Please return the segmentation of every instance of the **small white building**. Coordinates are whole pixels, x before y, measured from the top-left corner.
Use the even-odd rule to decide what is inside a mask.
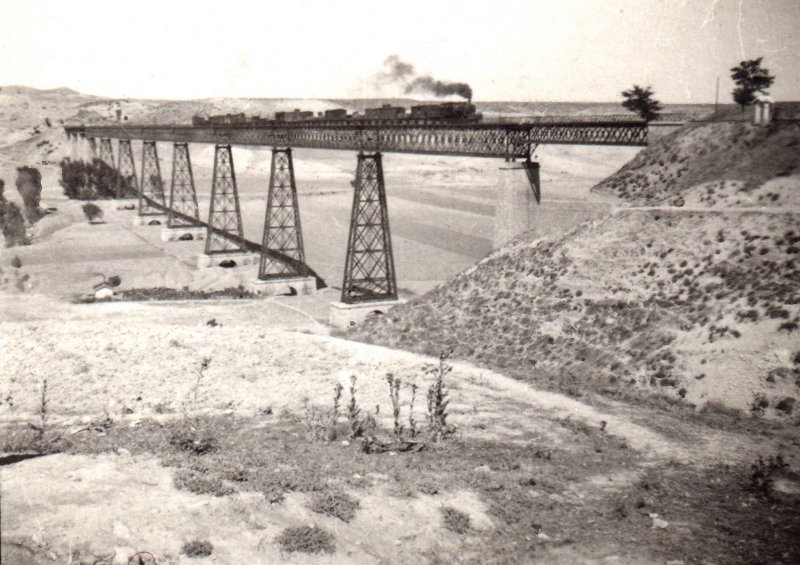
[[[104,281],[98,284],[93,287],[94,291],[94,296],[95,300],[109,300],[113,297],[114,293],[114,287],[110,284]]]
[[[768,125],[772,119],[773,115],[774,99],[768,95],[761,93],[757,93],[753,105],[754,109],[753,122],[756,125]]]

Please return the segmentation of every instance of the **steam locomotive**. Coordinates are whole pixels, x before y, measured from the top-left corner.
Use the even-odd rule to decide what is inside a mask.
[[[438,123],[473,123],[481,121],[482,116],[470,102],[447,102],[439,104],[416,105],[407,110],[403,107],[386,104],[378,108],[367,108],[363,114],[354,113],[349,114],[346,109],[333,109],[317,113],[296,109],[290,112],[284,111],[276,112],[273,118],[263,118],[259,116],[247,116],[243,113],[218,115],[206,117],[194,116],[191,123],[195,126],[237,125],[246,126],[259,126],[302,125],[306,124],[319,125],[408,125]]]

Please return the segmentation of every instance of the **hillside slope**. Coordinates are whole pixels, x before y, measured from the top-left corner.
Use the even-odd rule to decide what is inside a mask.
[[[785,155],[756,176],[737,181],[760,190],[784,180],[786,198],[769,199],[770,209],[720,207],[701,210],[669,206],[619,210],[613,215],[578,227],[566,235],[528,243],[513,243],[443,286],[352,331],[356,339],[432,353],[452,346],[457,357],[469,359],[523,379],[579,394],[591,389],[616,396],[664,394],[700,406],[712,401],[773,416],[793,418],[795,398],[800,394],[800,256],[800,216],[791,207],[780,208],[800,179],[797,175],[773,178],[791,165]],[[720,183],[720,176],[739,174],[728,153],[702,149],[726,139],[711,134],[729,129],[730,124],[712,124],[677,132],[670,145],[649,148],[597,188],[603,190],[633,175],[651,174],[653,156],[665,148],[682,147],[684,178],[651,181],[649,190],[638,192],[633,201],[669,199],[691,194],[696,181]],[[754,131],[745,126],[741,133],[745,140],[761,139],[750,154],[737,135],[730,151],[744,163],[768,153],[773,146],[794,146],[800,134],[795,126],[771,133]],[[728,165],[715,168],[718,155]]]
[[[679,203],[681,198],[687,203],[707,206],[724,205],[782,205],[799,203],[797,192],[782,185],[763,187],[771,179],[783,179],[800,173],[800,122],[789,122],[769,127],[758,127],[742,122],[717,122],[713,123],[690,123],[648,146],[618,172],[598,184],[592,191],[616,196],[635,204]]]

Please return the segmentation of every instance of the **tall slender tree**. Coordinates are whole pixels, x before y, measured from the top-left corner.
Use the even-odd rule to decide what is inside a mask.
[[[622,95],[625,99],[621,105],[630,111],[638,113],[643,120],[647,121],[651,121],[655,119],[662,108],[659,102],[653,98],[653,92],[650,86],[643,88],[635,84],[632,89],[623,91]]]
[[[759,58],[740,62],[736,67],[731,68],[731,77],[736,85],[732,93],[734,101],[743,108],[754,101],[756,93],[768,94],[767,89],[773,84],[775,77],[769,74],[769,70],[761,66],[763,56]]]

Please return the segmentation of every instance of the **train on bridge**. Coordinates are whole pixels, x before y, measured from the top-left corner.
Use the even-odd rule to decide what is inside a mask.
[[[263,118],[259,116],[248,116],[243,113],[218,115],[206,117],[194,116],[191,123],[195,126],[212,126],[219,125],[230,126],[259,127],[323,125],[413,125],[452,124],[473,124],[482,121],[482,114],[478,113],[474,105],[467,102],[446,102],[440,104],[414,105],[408,110],[404,107],[385,104],[378,108],[367,108],[363,114],[349,112],[345,109],[332,109],[317,113],[296,109],[291,112],[279,111],[271,118]]]

